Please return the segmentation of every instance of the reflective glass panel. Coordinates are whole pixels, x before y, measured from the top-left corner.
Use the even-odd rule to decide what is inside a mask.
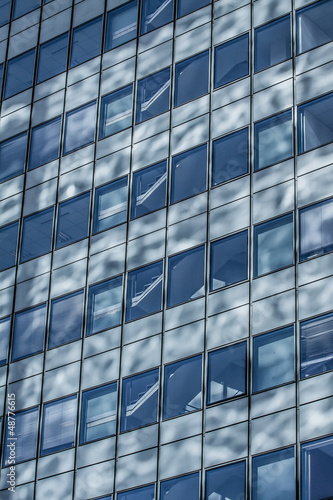
[[[333,93],[309,102],[298,107],[298,152],[299,154],[324,145],[333,141]]]
[[[320,374],[333,369],[333,312],[307,321],[301,322],[300,327],[301,366],[301,378],[305,378],[314,375]]]
[[[35,55],[35,49],[33,49],[8,61],[7,68],[6,78],[5,93],[4,97],[5,99],[10,97],[31,87],[33,82],[34,67]]]
[[[333,250],[333,199],[332,199],[313,205],[299,211],[300,223],[300,261],[306,260],[312,257],[317,257]]]
[[[61,203],[59,204],[58,213],[58,219],[56,241],[56,249],[87,237],[88,233],[89,215],[90,193],[86,193],[82,195]]]
[[[162,295],[163,273],[163,262],[162,261],[146,266],[128,273],[127,286],[126,319],[127,322],[141,317],[150,314],[160,311],[162,307]]]
[[[30,149],[29,170],[37,167],[55,159],[59,156],[61,128],[61,116],[55,119],[32,129]]]
[[[141,25],[141,35],[142,35],[151,31],[172,21],[173,17],[173,0],[142,0]]]
[[[95,133],[96,107],[96,101],[66,114],[65,140],[64,143],[64,153],[68,153],[84,146],[94,141]]]
[[[45,43],[40,46],[38,67],[37,82],[38,83],[55,76],[65,71],[67,66],[68,38],[68,32],[58,37]]]
[[[53,214],[54,210],[53,207],[23,219],[23,230],[20,260],[21,263],[47,253],[51,251],[52,247]]]
[[[211,3],[210,0],[178,0],[178,4],[177,17],[181,17],[190,13],[207,5]]]
[[[295,461],[293,448],[289,448],[256,457],[253,458],[253,482],[252,486],[253,496],[253,500],[295,500],[296,496],[295,485]]]
[[[46,326],[46,304],[44,304],[39,306],[20,312],[15,315],[13,336],[12,361],[15,361],[24,357],[43,351],[45,330]]]
[[[135,0],[113,10],[108,13],[106,34],[105,49],[107,51],[131,40],[136,37],[137,27],[137,0]]]
[[[13,465],[13,458],[10,454],[11,448],[9,445],[13,438],[13,433],[14,431],[15,443],[15,462],[16,464],[36,457],[39,411],[39,407],[17,413],[15,413],[15,417],[7,418],[4,452],[4,466]],[[11,426],[15,421],[13,431]]]
[[[247,128],[213,141],[213,160],[212,185],[214,186],[248,173],[248,130]]]
[[[170,106],[170,69],[167,68],[138,82],[136,118],[136,123],[138,123],[169,110]]]
[[[255,72],[257,72],[284,61],[291,57],[291,38],[290,17],[289,15],[274,21],[254,30],[254,42],[255,46],[254,50],[255,66]]]
[[[11,0],[0,0],[0,26],[1,26],[9,22],[11,6]]]
[[[81,338],[82,332],[83,315],[84,295],[84,291],[80,291],[51,301],[51,311],[50,328],[48,346],[50,348],[58,346]]]
[[[70,66],[71,68],[82,63],[99,55],[101,50],[103,18],[99,17],[80,26],[74,28],[73,32],[71,62]]]
[[[37,8],[41,6],[41,0],[14,0],[15,4],[14,6],[14,10],[13,19],[15,19]]]
[[[186,152],[173,157],[172,162],[171,191],[171,203],[175,203],[200,193],[206,190],[207,166],[207,146],[205,143],[204,145],[197,147]]]
[[[139,488],[138,488],[117,494],[117,500],[155,500],[155,486],[153,485],[148,485],[150,486],[146,486]]]
[[[4,181],[24,172],[27,143],[27,132],[16,136],[5,141],[0,144],[0,182]]]
[[[11,267],[15,265],[16,261],[17,242],[18,232],[18,222],[15,222],[0,229],[0,271]]]
[[[112,227],[118,224],[124,223],[127,219],[127,197],[128,193],[127,184],[127,177],[126,177],[96,189],[95,194],[94,223],[93,228],[93,232],[96,233]]]
[[[120,324],[121,320],[122,290],[122,277],[118,277],[101,283],[100,283],[89,288],[88,306],[87,331],[87,335],[90,335],[99,331],[106,330]]]
[[[206,473],[206,500],[246,500],[246,465],[245,460],[241,462],[209,470]]]
[[[164,207],[166,203],[166,190],[167,168],[167,162],[164,161],[159,163],[138,171],[133,174],[132,206],[131,209],[131,218],[135,218],[149,213]]]
[[[0,64],[0,92],[1,94],[2,84],[3,72],[4,64]],[[1,18],[0,20],[0,27],[1,25]],[[1,10],[0,11],[0,16],[1,14]],[[1,9],[1,6],[0,8]]]
[[[41,441],[41,455],[43,455],[73,447],[75,443],[75,439],[77,412],[77,396],[72,396],[50,403],[44,404],[43,411],[43,421]]]
[[[206,51],[176,64],[175,69],[175,106],[183,104],[199,97],[207,93],[208,92],[209,76],[209,51]]]
[[[329,42],[333,40],[333,27],[332,20],[333,0],[322,0],[302,9],[296,11],[296,22],[297,44],[297,55]]]
[[[211,264],[210,289],[213,290],[233,284],[246,279],[248,275],[248,242],[247,231],[242,232],[214,242],[211,245]]]
[[[249,35],[246,34],[223,44],[215,48],[214,89],[246,76],[249,74]]]
[[[188,499],[195,500],[199,500],[199,494],[200,496],[199,487],[199,473],[195,473],[189,475],[183,476],[176,478],[167,480],[161,482],[160,487],[160,500],[183,500]]]
[[[103,97],[101,101],[101,113],[99,131],[99,139],[101,139],[111,135],[129,127],[132,125],[132,115],[133,85],[131,85]]]
[[[11,324],[11,319],[12,318],[8,317],[0,320],[0,366],[7,364],[8,354],[9,338],[10,334]]]
[[[117,383],[108,384],[108,385],[86,391],[82,393],[81,421],[80,436],[80,444],[109,436],[115,434],[116,430],[117,393]]]
[[[326,438],[301,445],[302,461],[302,500],[320,500],[333,498],[333,477],[332,473],[333,467],[333,437]]]

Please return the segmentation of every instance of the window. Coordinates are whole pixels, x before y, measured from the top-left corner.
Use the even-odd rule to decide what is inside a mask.
[[[109,329],[120,324],[121,320],[122,290],[122,277],[118,277],[95,285],[89,288],[88,304],[87,335],[91,335],[100,331]]]
[[[291,38],[290,17],[289,15],[257,28],[254,32],[254,48],[255,72],[263,70],[269,67],[282,62],[291,58]]]
[[[170,307],[201,297],[204,293],[205,246],[200,246],[169,258],[168,275],[168,288],[167,307]]]
[[[71,68],[87,61],[99,55],[101,51],[102,33],[103,17],[99,17],[73,29],[73,35],[72,44],[71,61],[70,66]]]
[[[128,193],[127,184],[127,177],[126,177],[96,189],[95,194],[94,222],[93,227],[93,232],[96,233],[127,221],[127,197]]]
[[[255,171],[283,161],[289,158],[293,155],[293,142],[292,119],[292,110],[287,111],[259,122],[254,125],[255,145]]]
[[[66,114],[65,141],[64,142],[64,154],[71,152],[93,142],[95,135],[96,105],[96,101],[70,112]]]
[[[67,66],[68,38],[68,32],[58,37],[45,43],[40,46],[37,81],[37,84],[45,80],[53,77],[65,71]]]
[[[21,263],[31,259],[35,258],[51,251],[52,247],[53,210],[53,207],[24,218],[23,223],[23,230],[21,251],[20,260]]]
[[[56,249],[75,242],[87,237],[88,233],[90,196],[89,192],[59,204],[58,215],[58,220],[56,242]]]
[[[72,396],[50,403],[44,404],[43,411],[43,421],[41,441],[41,455],[63,450],[74,446],[75,442],[76,423],[77,413],[77,400],[76,396]]]
[[[41,305],[15,314],[13,340],[12,357],[12,361],[17,361],[17,360],[43,351],[46,322],[46,304]]]
[[[151,31],[172,21],[173,17],[173,0],[142,0],[141,27],[141,35],[142,35]]]
[[[185,60],[175,65],[175,106],[178,106],[204,95],[208,92],[209,74],[209,50]]]
[[[11,319],[12,318],[8,317],[0,320],[0,366],[2,366],[6,364],[7,363],[8,355],[9,339],[11,326]]]
[[[261,224],[254,227],[254,277],[278,270],[293,264],[293,218],[292,214],[288,214],[278,218]]]
[[[123,492],[117,494],[117,500],[155,500],[155,489],[154,485],[148,485],[150,486],[146,486]]]
[[[36,458],[37,439],[38,431],[38,421],[39,411],[38,407],[32,409],[16,413],[15,414],[15,428],[14,432],[15,436],[15,464],[31,459]],[[9,444],[12,439],[9,426],[14,421],[8,422],[8,415],[7,420],[5,442],[7,444],[4,448],[4,466],[8,466],[13,464],[12,460],[13,458],[10,454],[11,450]]]
[[[170,69],[168,68],[153,75],[149,76],[138,82],[136,119],[136,123],[138,123],[169,110],[170,106]]]
[[[213,148],[212,187],[248,173],[248,129],[246,128],[228,135],[219,139],[213,140]]]
[[[187,498],[193,500],[199,500],[199,472],[171,479],[165,481],[161,481],[160,488],[160,500],[183,500]]]
[[[107,18],[105,49],[107,51],[131,40],[136,37],[137,27],[137,0],[134,0],[109,12]]]
[[[0,144],[0,180],[1,182],[16,176],[20,174],[24,171],[25,163],[26,152],[27,142],[27,132],[16,136],[5,141]]]
[[[242,232],[211,243],[211,266],[210,289],[212,291],[238,282],[247,279],[248,273],[248,261],[247,252],[248,242],[247,231]]]
[[[0,64],[0,95],[1,93],[2,86],[3,72],[4,64]],[[1,20],[0,22],[0,27],[1,25]],[[0,11],[0,16],[1,14],[1,10]],[[1,9],[1,5],[0,8]]]
[[[186,15],[205,6],[210,4],[210,0],[178,0],[178,4],[177,17],[181,17]]]
[[[330,199],[305,208],[299,211],[300,225],[300,261],[303,261],[313,257],[317,257],[333,250],[333,215],[332,211],[333,203],[333,199]]]
[[[160,311],[162,307],[162,295],[163,273],[163,262],[159,260],[159,262],[146,266],[128,273],[127,286],[126,317],[126,321],[130,321],[144,316],[150,314]]]
[[[246,393],[246,342],[241,343],[210,352],[208,356],[208,381],[207,404],[211,404],[241,395]]]
[[[163,410],[163,419],[179,416],[202,408],[202,357],[201,355],[179,361],[165,366],[164,373],[164,387]]]
[[[206,190],[207,166],[207,146],[205,143],[204,145],[197,147],[186,152],[173,157],[172,162],[171,195],[171,203],[175,203],[200,193]]]
[[[253,496],[253,500],[279,500],[283,498],[283,500],[295,500],[296,496],[295,487],[295,465],[294,452],[293,448],[288,448],[282,450],[269,453],[259,456],[253,458]]]
[[[98,439],[116,434],[117,391],[117,382],[104,386],[86,391],[82,393],[81,421],[80,436],[80,444],[82,444]]]
[[[246,500],[246,472],[245,461],[240,462],[209,470],[206,473],[206,496],[207,500],[223,499],[236,500]]]
[[[7,23],[9,22],[10,16],[11,4],[11,0],[0,0],[0,26],[2,26]]]
[[[138,171],[133,174],[133,182],[131,216],[132,219],[149,213],[159,209],[166,205],[166,190],[167,168],[167,161],[163,161],[159,163]]]
[[[253,392],[257,392],[290,382],[294,380],[294,329],[292,326],[261,335],[253,338]]]
[[[18,234],[18,222],[15,222],[0,229],[0,272],[15,265],[16,263],[17,238]]]
[[[159,387],[159,370],[155,369],[138,375],[135,375],[123,380],[122,395],[121,426],[121,432],[127,431],[148,425],[157,422],[158,397]]]
[[[329,437],[301,445],[302,463],[302,500],[310,500],[329,499],[333,497],[333,477],[331,472],[333,465],[333,438]]]
[[[333,4],[332,0],[322,0],[302,9],[296,11],[297,52],[299,54],[327,43],[333,40],[333,26],[331,21]]]
[[[29,164],[29,170],[33,169],[58,158],[60,145],[61,125],[61,117],[57,118],[32,129]]]
[[[33,10],[38,8],[41,4],[41,0],[13,0],[15,1],[15,5],[14,10],[13,19],[15,19]]]
[[[84,292],[82,290],[75,293],[56,299],[52,300],[51,305],[50,331],[49,336],[48,347],[52,348],[81,338],[82,334]]]
[[[221,45],[215,48],[214,84],[215,89],[232,82],[249,74],[249,35],[245,34]]]
[[[310,376],[319,374],[333,369],[333,312],[307,321],[301,322],[300,326],[301,376],[302,379]]]
[[[5,93],[4,98],[6,99],[31,87],[33,82],[34,65],[35,55],[35,49],[33,49],[8,61],[7,68],[6,80],[5,89]]]
[[[302,105],[298,107],[298,154],[300,154],[324,145],[333,141],[333,93],[332,93]]]
[[[129,85],[129,86],[103,97],[101,101],[101,114],[99,132],[99,140],[116,133],[129,127],[132,125],[132,111],[133,89],[133,85]]]

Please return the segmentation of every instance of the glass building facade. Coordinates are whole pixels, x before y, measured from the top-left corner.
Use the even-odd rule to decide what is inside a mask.
[[[333,0],[0,0],[0,402],[1,418],[0,497],[21,500],[322,500],[333,497]]]

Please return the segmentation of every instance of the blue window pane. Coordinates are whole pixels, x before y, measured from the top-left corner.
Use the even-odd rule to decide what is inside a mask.
[[[292,111],[290,110],[259,122],[254,125],[255,143],[255,170],[258,170],[280,162],[290,158],[293,154],[293,136]]]
[[[64,202],[59,205],[58,216],[58,220],[56,242],[56,249],[87,237],[88,233],[89,215],[90,193],[87,193],[65,202]]]
[[[51,314],[48,347],[52,348],[81,338],[82,332],[84,296],[84,291],[80,291],[61,298],[53,300],[51,303]]]
[[[127,177],[126,177],[107,185],[96,189],[95,196],[94,219],[93,232],[96,233],[125,222],[127,218],[127,198],[128,194],[127,181]]]
[[[178,4],[177,17],[181,17],[201,8],[205,6],[210,4],[212,2],[209,0],[178,0]]]
[[[108,13],[106,33],[105,50],[107,51],[131,40],[136,37],[137,29],[137,0],[134,0],[116,9],[112,10]]]
[[[132,490],[120,493],[117,494],[117,500],[155,500],[155,489],[154,485],[148,485],[150,486],[146,486]]]
[[[333,141],[333,93],[309,102],[303,105],[298,107],[298,153],[300,154],[324,145]]]
[[[211,404],[241,395],[246,393],[246,341],[238,344],[214,351],[209,353],[208,358],[208,381],[207,404]]]
[[[61,125],[61,116],[55,119],[32,129],[31,141],[30,148],[29,169],[30,170],[58,158],[60,145]]]
[[[215,48],[214,87],[215,88],[225,85],[249,74],[249,35],[245,34],[235,39],[221,45]]]
[[[163,273],[163,262],[161,261],[133,271],[128,274],[127,287],[126,316],[126,321],[134,320],[144,316],[150,314],[160,311],[162,307],[162,295]]]
[[[299,54],[327,43],[333,40],[333,29],[332,18],[333,0],[322,0],[302,9],[296,11],[296,23],[297,45],[297,54]]]
[[[169,110],[170,106],[170,69],[167,68],[138,82],[136,119],[136,123],[138,123]]]
[[[43,421],[41,441],[41,455],[43,455],[73,447],[75,443],[75,439],[77,412],[77,399],[75,395],[61,400],[45,404],[43,410]]]
[[[80,148],[94,141],[95,133],[96,111],[96,101],[87,105],[70,112],[66,114],[65,138],[64,145],[64,152],[65,154]]]
[[[290,17],[289,15],[267,24],[254,30],[254,42],[255,46],[254,50],[255,66],[255,73],[286,60],[291,57],[291,38]]]
[[[41,305],[16,314],[14,322],[13,344],[12,355],[12,361],[15,361],[24,357],[43,351],[46,322],[46,304]]]
[[[41,6],[41,0],[14,0],[15,4],[14,9],[14,13],[13,18],[15,19],[37,8]]]
[[[247,231],[242,232],[217,241],[211,244],[211,265],[210,290],[213,290],[233,284],[248,278],[248,242]]]
[[[333,498],[333,478],[332,474],[333,462],[333,437],[326,438],[301,445],[302,461],[302,500],[320,500]]]
[[[71,57],[71,62],[70,66],[73,67],[82,63],[99,55],[101,51],[101,49],[103,18],[99,17],[78,27],[73,30],[72,48]]]
[[[174,417],[197,410],[201,409],[202,405],[202,355],[176,362],[169,365],[165,366],[164,377],[163,419]]]
[[[141,25],[141,35],[142,35],[151,31],[172,21],[173,17],[173,0],[142,0]]]
[[[8,61],[6,79],[5,92],[4,99],[8,98],[31,87],[33,82],[34,65],[35,55],[35,49],[32,50],[24,54],[14,58]]]
[[[236,500],[246,500],[246,467],[245,460],[241,462],[209,470],[206,473],[206,499],[209,500],[221,499]]]
[[[15,464],[31,459],[36,458],[37,438],[38,432],[39,408],[34,408],[32,409],[21,412],[15,414],[15,426],[14,430],[15,440]],[[7,419],[5,442],[7,444],[4,448],[4,464],[5,466],[13,464],[12,459],[13,458],[10,454],[10,447],[7,445],[13,440],[13,435],[9,432],[8,421],[8,416]]]
[[[207,93],[208,92],[209,72],[209,51],[204,52],[179,63],[175,67],[175,106],[183,104],[199,97]]]
[[[290,382],[294,380],[294,330],[292,326],[258,336],[253,339],[253,393]]]
[[[0,64],[0,96],[1,94],[2,86],[3,70],[4,65],[2,64]]]
[[[101,114],[99,132],[99,140],[116,133],[129,127],[132,125],[133,89],[133,85],[131,85],[103,97],[101,101]]]
[[[90,287],[89,290],[87,327],[87,335],[111,328],[120,324],[121,320],[122,288],[122,276]]]
[[[171,307],[181,303],[195,299],[202,296],[204,292],[205,247],[203,246],[190,250],[169,258],[168,277],[168,288],[167,307]]]
[[[166,189],[167,167],[167,162],[164,161],[157,164],[134,173],[133,178],[132,204],[131,213],[131,217],[134,218],[144,215],[164,207],[166,203]]]
[[[23,222],[23,231],[21,251],[20,262],[24,262],[37,257],[51,251],[52,245],[53,211],[54,213],[53,207],[36,214],[25,218]]]
[[[160,500],[183,500],[188,499],[195,500],[199,500],[199,473],[195,473],[185,476],[183,476],[165,481],[162,481],[160,487]]]
[[[200,193],[206,190],[207,166],[207,145],[205,144],[174,157],[173,156],[172,165],[171,194],[171,203],[175,203]]]
[[[299,211],[300,231],[300,262],[310,258],[320,256],[333,250],[333,199],[330,199],[303,209]]]
[[[2,26],[7,23],[9,22],[10,16],[11,4],[11,0],[0,0],[0,26]]]
[[[8,317],[0,320],[0,366],[7,364],[8,354],[9,339],[10,333],[11,323],[11,319],[12,318]]]
[[[248,129],[246,128],[228,135],[217,140],[213,141],[213,158],[212,185],[214,186],[248,173]]]
[[[40,46],[38,69],[37,82],[38,83],[55,76],[65,71],[67,66],[68,38],[68,33],[67,33],[45,43]]]
[[[17,242],[18,230],[18,222],[15,222],[0,229],[0,271],[11,267],[15,265],[16,261]]]
[[[81,421],[80,436],[80,444],[107,437],[115,434],[116,430],[117,396],[117,383],[108,384],[108,385],[87,391],[82,393]]]
[[[301,323],[300,328],[301,368],[301,378],[305,378],[314,375],[320,374],[333,369],[333,312]]]
[[[159,388],[159,370],[155,369],[123,380],[122,395],[121,426],[121,432],[127,431],[148,425],[157,422],[158,396]]]
[[[295,461],[293,448],[290,448],[270,453],[253,458],[253,490],[253,500],[295,500],[296,496],[295,487]]]
[[[0,143],[0,181],[4,181],[24,172],[26,154],[27,142],[27,132],[24,133]]]

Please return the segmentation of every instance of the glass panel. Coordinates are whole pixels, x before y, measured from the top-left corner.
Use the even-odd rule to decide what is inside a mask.
[[[323,97],[322,97],[298,107],[298,152],[299,154],[324,145],[333,141],[333,94],[329,94]]]
[[[33,80],[34,67],[35,53],[35,49],[25,53],[8,61],[6,77],[5,95],[4,96],[5,99],[25,90],[32,86]]]
[[[53,207],[28,217],[23,220],[23,230],[21,251],[20,260],[21,263],[47,253],[51,251],[52,247],[53,214],[54,210]]]
[[[246,482],[245,484],[246,476],[245,460],[241,462],[209,470],[206,473],[206,496],[207,500],[246,500]]]
[[[165,481],[162,481],[160,485],[160,500],[183,500],[188,499],[195,500],[199,500],[199,473],[195,473],[185,476],[183,476]]]
[[[108,13],[106,34],[105,49],[107,51],[131,40],[136,37],[137,25],[137,0],[135,0],[113,10]]]
[[[297,54],[310,50],[333,40],[333,29],[332,18],[333,0],[323,0],[300,10],[296,11],[297,48]]]
[[[166,190],[167,168],[167,161],[162,161],[162,162],[134,173],[133,178],[132,204],[131,211],[131,217],[132,219],[149,213],[159,209],[166,205]]]
[[[87,105],[70,112],[66,114],[65,140],[64,143],[64,154],[82,147],[94,141],[95,133],[96,107],[96,101]]]
[[[300,261],[303,261],[309,258],[322,255],[333,250],[333,213],[332,211],[333,203],[332,199],[308,207],[304,209],[300,210]]]
[[[37,8],[41,6],[41,0],[15,0],[13,19],[15,19]]]
[[[56,240],[56,249],[87,237],[88,233],[89,215],[90,193],[86,193],[84,194],[59,204],[58,215],[57,235]]]
[[[76,422],[77,414],[77,399],[75,395],[67,398],[53,402],[45,404],[43,410],[43,422],[41,442],[41,455],[43,455],[73,447],[75,443]]]
[[[4,64],[0,64],[0,94],[1,92],[2,86],[3,72]],[[0,27],[1,25],[1,17],[0,19]],[[1,10],[0,11],[0,16],[1,14]],[[1,9],[1,5],[0,8]]]
[[[15,361],[24,357],[43,351],[46,322],[46,304],[44,304],[25,311],[17,313],[15,316],[13,338],[12,361]]]
[[[148,425],[157,422],[158,396],[159,386],[159,370],[155,369],[141,374],[133,376],[123,380],[122,395],[121,428],[121,432],[127,431]]]
[[[129,86],[103,97],[101,101],[101,114],[99,132],[99,139],[102,139],[129,127],[132,125],[132,111],[133,89],[133,85]]]
[[[16,261],[17,242],[18,232],[18,222],[15,222],[0,229],[0,271],[11,267],[15,265]]]
[[[169,110],[170,106],[170,69],[167,68],[138,82],[137,99],[136,123],[138,123]]]
[[[155,500],[155,487],[154,485],[150,485],[148,486],[147,486],[128,491],[120,493],[117,494],[117,500]]]
[[[15,417],[7,418],[6,427],[6,433],[5,440],[6,446],[4,446],[4,466],[16,464],[36,457],[39,408],[39,407],[15,414]],[[14,451],[14,462],[11,453],[11,448],[10,444],[15,438]]]
[[[128,193],[127,184],[127,177],[126,177],[107,185],[96,189],[95,194],[94,223],[93,232],[96,233],[104,230],[127,221],[127,197]]]
[[[176,156],[172,160],[171,198],[171,203],[175,203],[200,193],[206,190],[207,166],[207,144],[203,145]]]
[[[180,17],[184,16],[211,3],[210,0],[178,0],[178,7],[177,16]]]
[[[73,32],[71,62],[70,66],[71,68],[82,63],[99,55],[101,51],[102,33],[103,19],[102,16],[73,29]]]
[[[302,459],[302,500],[320,500],[333,498],[333,478],[332,474],[333,462],[333,437],[322,439],[309,443],[301,445]]]
[[[301,323],[300,328],[301,365],[301,378],[305,378],[314,375],[320,374],[333,369],[333,312]]]
[[[295,500],[296,496],[295,485],[295,465],[294,452],[293,447],[279,451],[270,453],[253,458],[253,500]]]
[[[83,315],[84,295],[83,290],[58,299],[52,300],[51,305],[50,334],[49,335],[48,348],[55,347],[81,338],[82,332]]]
[[[33,169],[48,162],[58,158],[60,145],[61,125],[61,116],[55,119],[32,129],[31,142],[30,149],[29,170]]]
[[[8,354],[9,338],[10,334],[11,324],[11,319],[12,318],[8,317],[0,320],[0,366],[7,364]]]
[[[88,309],[87,330],[87,335],[90,335],[99,331],[106,330],[120,324],[121,320],[122,290],[122,276],[114,279],[89,287]]]
[[[255,73],[286,60],[291,57],[291,39],[290,16],[288,15],[254,30],[254,42],[255,46],[254,50],[255,64]]]
[[[141,35],[142,35],[151,31],[172,21],[173,19],[173,0],[142,0],[141,27]]]
[[[209,51],[204,52],[179,63],[175,67],[175,106],[183,104],[199,97],[207,93],[208,92],[209,74]]]
[[[205,246],[203,246],[190,250],[169,258],[168,275],[168,288],[167,307],[169,307],[201,297],[204,293]]]
[[[0,0],[0,26],[2,26],[7,23],[9,22],[10,16],[11,4],[11,0]]]
[[[213,160],[212,185],[214,186],[248,173],[248,130],[247,128],[228,135],[217,140],[213,141]]]
[[[176,362],[166,366],[164,370],[164,386],[163,409],[163,419],[179,416],[202,408],[202,355]]]
[[[163,262],[161,261],[128,273],[127,286],[126,321],[130,321],[144,316],[150,314],[160,311],[162,307],[162,295],[163,273]]]
[[[294,327],[288,327],[282,329],[258,336],[253,339],[253,392],[258,392],[276,386],[290,382],[294,380]]]
[[[80,444],[109,436],[114,435],[116,431],[117,392],[117,383],[113,383],[108,385],[87,391],[82,393],[81,423],[80,434]]]
[[[0,182],[4,181],[24,172],[26,152],[27,142],[27,132],[24,133],[0,143]]]
[[[238,344],[214,351],[209,353],[208,358],[208,382],[207,405],[245,394],[246,390],[246,341]]]
[[[215,89],[221,86],[232,82],[249,74],[249,35],[245,34],[235,39],[221,45],[215,48],[215,60],[214,87]]]
[[[248,275],[248,242],[247,231],[242,232],[217,241],[211,244],[211,265],[210,290],[213,290],[233,284],[246,279]]]
[[[37,83],[39,83],[49,78],[51,78],[65,71],[67,66],[68,38],[68,32],[58,37],[41,45],[40,47],[38,68]]]

